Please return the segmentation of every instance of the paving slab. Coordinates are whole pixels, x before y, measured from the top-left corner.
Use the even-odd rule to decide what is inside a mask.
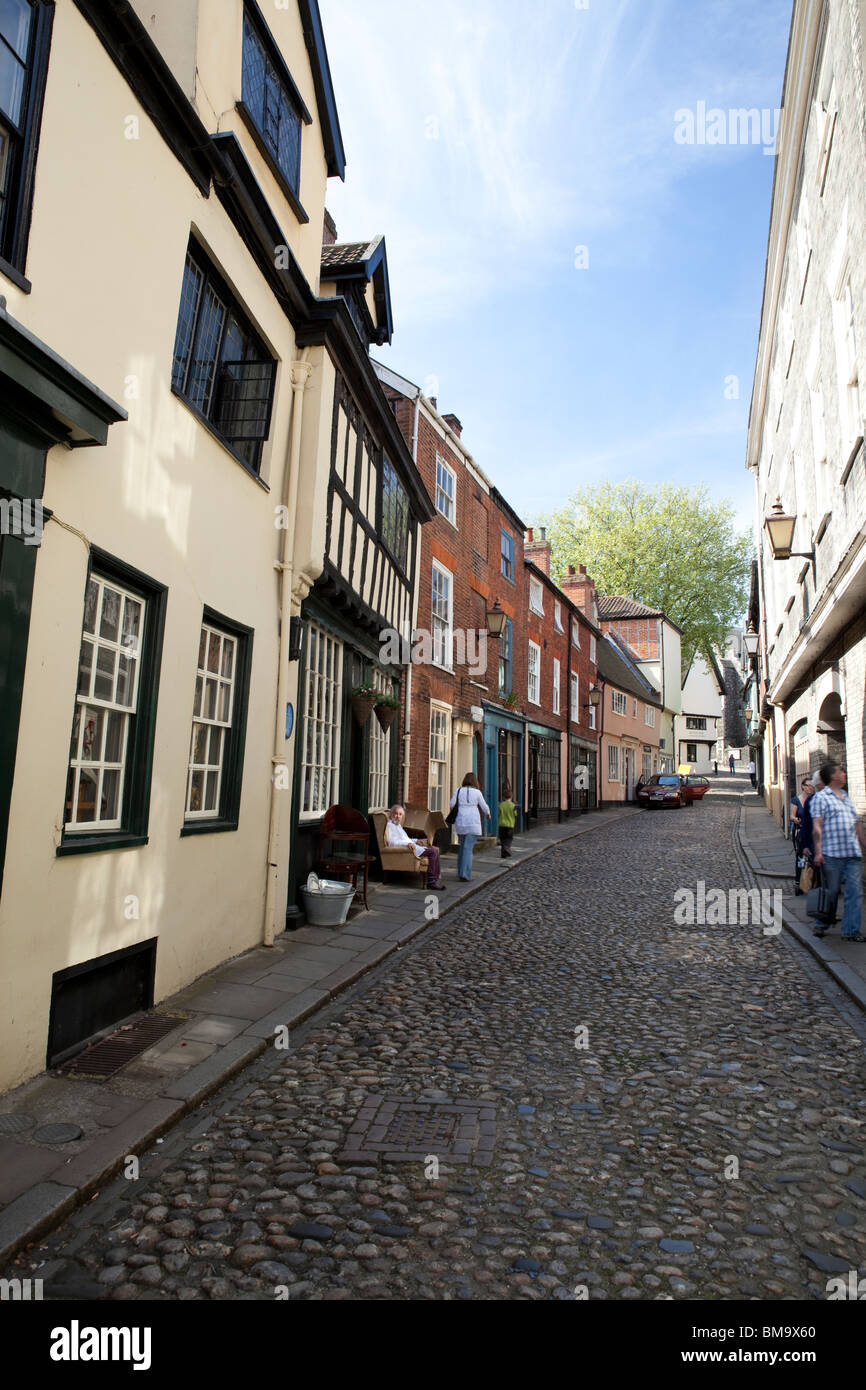
[[[208,988],[196,993],[193,1000],[187,1000],[187,1006],[194,1006],[204,1012],[222,1014],[251,1022],[266,1015],[279,1005],[282,999],[288,996],[290,989],[279,991],[252,985],[240,985],[212,983]]]
[[[34,1240],[73,1209],[78,1199],[77,1189],[52,1182],[38,1182],[0,1211],[0,1264],[11,1258],[23,1244]]]
[[[5,1136],[0,1138],[0,1205],[4,1206],[12,1202],[27,1190],[50,1176],[58,1166],[58,1155],[56,1150],[18,1142]]]
[[[181,1116],[184,1112],[184,1105],[168,1099],[155,1098],[140,1107],[132,1118],[104,1134],[95,1137],[85,1150],[55,1164],[53,1181],[79,1190],[81,1195],[85,1195],[119,1170],[127,1157],[137,1154]]]
[[[263,1049],[255,1044],[245,1033],[216,1051],[214,1055],[165,1087],[164,1096],[196,1103],[258,1056]]]
[[[272,1039],[277,1029],[283,1027],[289,1028],[296,1027],[319,1007],[331,998],[330,992],[318,987],[308,989],[286,1002],[284,1007],[275,1011],[270,1015],[251,1024],[247,1029],[244,1036],[249,1038]]]
[[[222,1045],[230,1041],[244,1031],[246,1023],[242,1020],[214,1015],[202,1017],[186,1028],[183,1036],[192,1040],[211,1042]]]

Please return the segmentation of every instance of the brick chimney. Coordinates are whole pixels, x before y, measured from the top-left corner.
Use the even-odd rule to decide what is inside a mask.
[[[334,245],[337,241],[337,229],[334,220],[326,208],[324,216],[323,235],[323,246],[327,246]]]
[[[596,594],[595,585],[587,573],[585,565],[581,564],[576,571],[575,566],[569,565],[566,576],[560,581],[560,587],[570,600],[576,604],[586,616],[593,620]]]
[[[546,537],[546,528],[542,527],[539,530],[539,539],[535,540],[535,533],[533,527],[527,530],[524,548],[524,556],[547,575],[550,576],[551,546]]]
[[[449,413],[442,417],[444,421],[459,439],[462,435],[462,431],[463,427],[461,422],[456,415]]]

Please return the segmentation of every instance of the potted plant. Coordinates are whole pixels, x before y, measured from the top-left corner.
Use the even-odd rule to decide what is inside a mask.
[[[350,695],[352,709],[355,720],[361,727],[367,723],[380,695],[371,682],[365,682],[352,690]]]
[[[515,693],[512,691],[507,694],[504,697],[503,703],[510,709],[516,709],[518,705],[518,698]]]
[[[379,693],[376,699],[374,713],[383,731],[387,731],[393,722],[399,707],[399,700],[394,694]]]

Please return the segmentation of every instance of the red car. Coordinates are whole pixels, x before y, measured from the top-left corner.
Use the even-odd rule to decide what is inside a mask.
[[[702,799],[710,789],[710,781],[705,777],[690,774],[680,778],[683,784],[682,791],[688,805]]]
[[[638,803],[647,809],[670,807],[681,807],[686,804],[684,795],[683,778],[674,774],[656,774],[647,782],[639,787],[637,793]]]

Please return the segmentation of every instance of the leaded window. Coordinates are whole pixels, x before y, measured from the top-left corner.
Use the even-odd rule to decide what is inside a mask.
[[[340,736],[342,703],[343,645],[315,624],[308,627],[301,779],[301,815],[309,819],[320,816],[339,801]]]
[[[172,386],[214,429],[253,472],[260,470],[262,446],[269,434],[276,370],[276,363],[250,325],[225,286],[196,246],[190,245],[185,264],[173,360]]]
[[[267,150],[292,192],[297,196],[300,186],[300,173],[302,114],[296,97],[279,73],[249,12],[244,12],[242,71],[242,101],[257,131]]]
[[[140,644],[146,609],[145,600],[94,572],[87,586],[67,786],[65,827],[66,831],[116,830],[121,828],[130,728],[138,710]]]
[[[49,40],[54,7],[39,0],[0,0],[0,255],[23,273],[30,218],[36,147],[47,67]]]
[[[405,572],[407,564],[410,515],[408,494],[399,479],[396,468],[387,457],[383,457],[382,466],[381,499],[381,533],[383,541],[400,568]]]

